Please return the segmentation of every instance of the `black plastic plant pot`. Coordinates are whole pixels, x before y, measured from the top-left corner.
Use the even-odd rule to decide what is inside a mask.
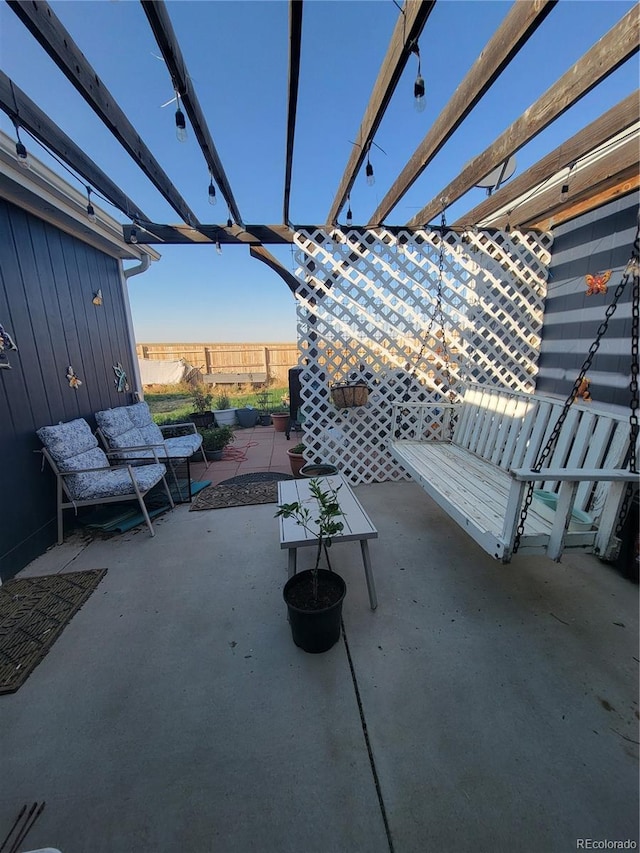
[[[205,412],[195,412],[190,414],[189,417],[190,421],[194,423],[196,427],[205,428],[209,427],[214,421],[214,416],[212,411]]]
[[[343,579],[334,572],[320,569],[318,573],[318,600],[314,603],[312,595],[312,571],[307,570],[294,575],[285,584],[283,596],[288,608],[288,615],[294,643],[306,652],[319,653],[329,650],[340,639],[342,605],[346,592],[346,585]]]
[[[339,472],[336,466],[326,463],[306,463],[300,470],[300,476],[307,478],[312,478],[337,475]]]

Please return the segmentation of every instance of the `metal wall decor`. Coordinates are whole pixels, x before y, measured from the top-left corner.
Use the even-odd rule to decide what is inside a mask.
[[[96,306],[101,306],[103,303],[103,298],[101,289],[98,289],[98,290],[94,295],[92,299],[92,303]]]
[[[607,270],[606,272],[596,275],[586,274],[585,279],[587,286],[586,295],[590,296],[598,294],[607,294],[607,284],[612,274],[612,270]]]
[[[130,391],[130,384],[129,386],[127,375],[124,368],[121,363],[117,363],[113,368],[116,378],[114,381],[117,391],[122,393]]]
[[[8,359],[7,351],[17,351],[18,348],[9,334],[0,323],[0,369],[11,369],[11,365]]]
[[[68,381],[70,387],[76,390],[83,384],[76,374],[72,366],[68,366],[67,371],[66,377]]]

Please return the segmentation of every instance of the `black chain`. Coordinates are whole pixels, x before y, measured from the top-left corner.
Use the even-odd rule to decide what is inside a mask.
[[[630,436],[629,463],[631,472],[636,473],[636,457],[635,446],[638,433],[638,324],[638,273],[640,238],[640,226],[636,231],[631,258],[624,271],[622,280],[616,288],[612,302],[607,307],[604,320],[597,330],[596,338],[591,345],[586,358],[547,442],[532,468],[533,472],[540,472],[544,463],[554,448],[561,429],[596,354],[599,349],[601,340],[607,331],[610,320],[617,308],[619,300],[631,276],[635,282],[632,293],[633,310],[632,337],[631,395]],[[514,541],[513,554],[518,551],[528,511],[533,498],[534,481],[529,481]],[[616,535],[621,528],[628,511],[633,484],[630,484],[631,488],[627,488],[623,505],[627,510],[621,514],[616,531]]]

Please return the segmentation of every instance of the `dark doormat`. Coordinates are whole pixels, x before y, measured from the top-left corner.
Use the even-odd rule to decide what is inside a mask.
[[[36,666],[45,656],[66,625],[91,595],[107,572],[107,568],[54,575],[9,580],[0,587],[0,694],[15,692],[26,680]]]
[[[255,474],[239,475],[222,482],[216,486],[210,486],[202,491],[194,500],[190,508],[193,511],[269,503],[275,503],[277,499],[277,481],[293,479],[292,475],[276,472],[259,472]]]

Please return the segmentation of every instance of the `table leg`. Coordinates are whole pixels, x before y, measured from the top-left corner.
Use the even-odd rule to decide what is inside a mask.
[[[297,548],[288,548],[288,574],[289,578],[293,577],[296,573],[297,552]]]
[[[374,610],[377,608],[377,596],[372,571],[368,548],[368,541],[364,539],[360,541],[366,580],[369,596],[371,609]]]

